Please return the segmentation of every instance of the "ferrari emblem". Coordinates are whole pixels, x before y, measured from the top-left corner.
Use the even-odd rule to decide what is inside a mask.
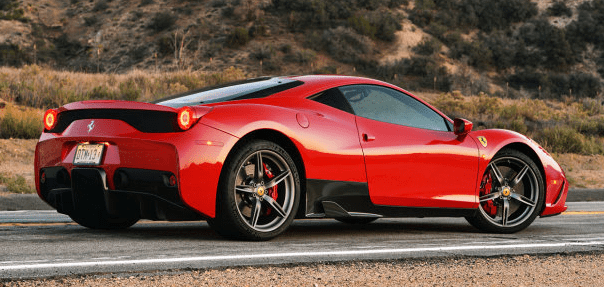
[[[94,121],[93,119],[87,127],[88,127],[88,133],[90,133],[94,127]]]
[[[264,195],[266,191],[264,187],[259,187],[257,191],[257,195],[261,197],[264,196]]]
[[[503,196],[507,197],[510,196],[511,192],[510,188],[508,187],[507,187],[503,189],[502,192]]]
[[[478,139],[480,143],[481,143],[483,147],[487,147],[487,139],[485,137],[481,136],[479,136]]]

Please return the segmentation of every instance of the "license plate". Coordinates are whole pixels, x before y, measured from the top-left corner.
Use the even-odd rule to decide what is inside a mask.
[[[105,145],[101,144],[79,144],[76,149],[76,153],[75,154],[73,164],[76,165],[100,165]]]

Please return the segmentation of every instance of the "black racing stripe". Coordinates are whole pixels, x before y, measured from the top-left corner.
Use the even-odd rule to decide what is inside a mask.
[[[45,130],[45,132],[57,133],[61,133],[74,121],[85,119],[111,119],[122,120],[141,132],[150,133],[161,133],[176,132],[181,131],[177,123],[176,113],[172,112],[144,110],[110,109],[86,109],[84,110],[72,110],[59,113],[57,125],[51,131]]]

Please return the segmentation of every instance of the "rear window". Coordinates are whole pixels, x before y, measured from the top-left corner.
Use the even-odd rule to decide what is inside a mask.
[[[265,77],[230,83],[223,85],[210,87],[192,91],[158,100],[151,103],[178,108],[185,106],[191,106],[203,104],[239,100],[265,97],[289,89],[296,87],[304,83],[296,80],[281,78],[269,78]]]

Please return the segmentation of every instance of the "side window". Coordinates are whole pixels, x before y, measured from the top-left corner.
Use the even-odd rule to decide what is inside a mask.
[[[344,98],[341,92],[337,88],[333,88],[322,92],[316,95],[309,97],[309,99],[332,107],[349,113],[354,114],[353,110],[349,103]]]
[[[379,121],[401,125],[419,128],[441,131],[450,131],[443,117],[430,108],[410,96],[398,91],[384,87],[368,85],[354,85],[339,88],[345,98],[350,104],[355,114],[359,116]]]

